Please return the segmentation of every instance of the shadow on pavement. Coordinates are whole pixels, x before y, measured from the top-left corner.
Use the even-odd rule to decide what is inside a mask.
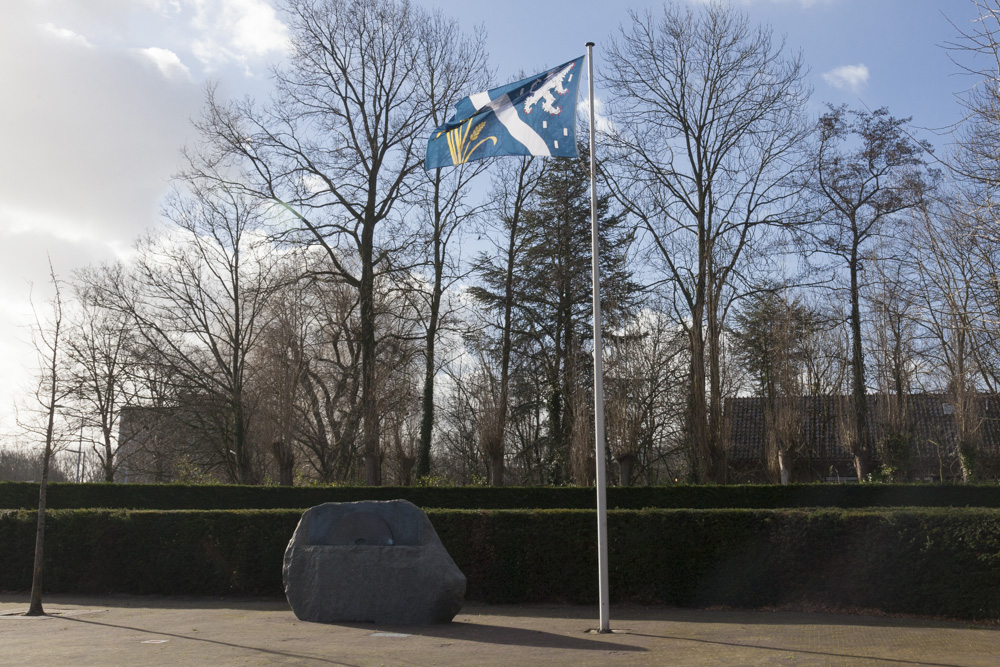
[[[287,601],[282,597],[256,597],[250,598],[230,597],[170,596],[146,595],[113,594],[77,595],[73,594],[55,594],[44,596],[43,603],[47,605],[68,605],[91,606],[98,605],[103,607],[120,608],[193,609],[204,609],[208,610],[223,609],[255,611],[291,611]],[[29,597],[28,592],[21,595],[4,593],[0,595],[0,603],[27,604]]]
[[[410,634],[446,639],[504,645],[572,650],[585,650],[647,652],[646,648],[623,643],[604,641],[581,634],[579,638],[543,631],[483,623],[453,622],[445,625],[410,627],[400,629]],[[624,640],[627,635],[615,635]]]
[[[727,624],[855,626],[897,628],[955,628],[1000,631],[1000,626],[990,621],[978,621],[970,619],[957,619],[883,615],[873,610],[844,610],[840,611],[822,610],[704,608],[689,608],[665,606],[646,606],[635,604],[620,604],[611,607],[611,622],[614,629],[630,622],[647,621],[702,624],[711,623]],[[473,603],[464,607],[460,615],[478,615],[502,617],[520,617],[566,619],[578,619],[583,623],[597,624],[598,612],[597,605],[500,605],[494,606]]]
[[[70,617],[63,617],[59,620],[133,631],[148,634],[157,637],[168,637],[206,643],[245,650],[264,654],[331,664],[346,667],[359,667],[348,663],[340,662],[316,655],[309,655],[245,645],[182,634],[160,631],[155,631],[121,624],[109,623]]]

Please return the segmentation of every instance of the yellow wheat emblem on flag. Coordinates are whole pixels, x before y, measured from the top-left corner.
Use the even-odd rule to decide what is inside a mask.
[[[471,119],[453,130],[447,132],[447,139],[453,165],[466,163],[472,155],[483,143],[491,140],[495,146],[498,140],[494,135],[486,137],[473,144],[479,137],[486,123],[482,121],[473,128]]]

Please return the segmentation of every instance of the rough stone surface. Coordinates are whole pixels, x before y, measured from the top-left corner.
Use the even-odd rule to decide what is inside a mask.
[[[418,625],[449,622],[463,607],[466,579],[443,546],[426,514],[418,507],[405,500],[345,503],[328,503],[311,508],[303,514],[285,552],[283,567],[283,579],[286,596],[295,615],[301,620],[326,623],[345,622],[369,622],[398,625]]]

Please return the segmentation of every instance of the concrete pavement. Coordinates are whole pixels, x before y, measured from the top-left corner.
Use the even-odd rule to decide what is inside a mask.
[[[288,664],[345,665],[744,665],[871,665],[994,666],[1000,663],[1000,627],[946,621],[818,613],[684,609],[631,606],[612,607],[612,634],[588,634],[596,625],[597,607],[467,605],[452,624],[427,627],[385,627],[368,624],[322,625],[298,621],[283,600],[225,598],[221,599],[126,596],[90,597],[51,595],[44,597],[47,617],[31,618],[16,615],[28,608],[26,595],[0,595],[0,664],[67,665]]]

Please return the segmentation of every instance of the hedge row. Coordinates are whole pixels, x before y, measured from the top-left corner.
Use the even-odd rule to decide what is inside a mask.
[[[804,603],[981,619],[1000,617],[1000,510],[985,509],[840,510],[650,510],[609,512],[611,599],[685,606],[722,605],[749,607]],[[286,510],[218,511],[55,510],[48,519],[44,589],[49,592],[232,595],[281,595],[281,559],[300,513]],[[514,510],[486,511],[433,510],[428,513],[449,552],[469,579],[467,598],[496,603],[559,602],[596,603],[596,523],[593,511]],[[0,511],[0,590],[23,591],[29,589],[34,525],[33,511]]]
[[[331,501],[406,499],[423,508],[480,509],[592,509],[596,502],[594,489],[579,487],[280,487],[213,485],[88,484],[54,483],[49,486],[48,503],[53,509],[103,508],[146,509],[301,509]],[[608,507],[620,509],[668,508],[708,509],[712,508],[883,507],[1000,507],[1000,485],[959,485],[803,484],[786,486],[754,485],[713,486],[679,485],[664,487],[613,487],[608,489]],[[0,509],[28,509],[37,507],[38,485],[30,482],[0,482]]]

